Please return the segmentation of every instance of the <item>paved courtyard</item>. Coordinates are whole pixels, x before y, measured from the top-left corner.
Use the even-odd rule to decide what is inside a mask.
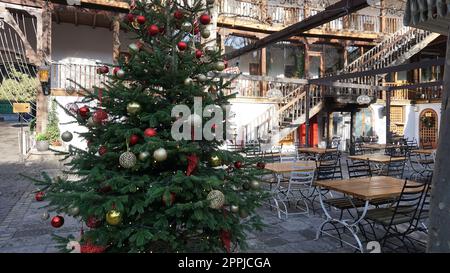
[[[45,203],[35,201],[33,192],[37,189],[29,180],[20,174],[36,177],[44,170],[51,175],[57,175],[62,166],[56,156],[31,155],[23,164],[19,160],[17,142],[17,133],[19,128],[10,123],[0,122],[0,136],[2,140],[0,144],[0,202],[0,252],[24,252],[28,253],[57,252],[55,245],[51,238],[53,233],[60,235],[72,234],[77,238],[80,232],[81,224],[69,216],[65,216],[65,225],[59,229],[52,228],[48,220],[42,220],[41,215],[46,211],[43,207]],[[263,231],[250,233],[248,237],[249,252],[295,252],[299,253],[322,252],[355,252],[351,247],[340,247],[337,241],[329,237],[323,237],[315,240],[317,227],[324,221],[321,213],[306,215],[293,215],[285,220],[279,220],[274,210],[266,206],[257,210],[266,225]],[[320,213],[320,208],[316,203],[316,208]]]

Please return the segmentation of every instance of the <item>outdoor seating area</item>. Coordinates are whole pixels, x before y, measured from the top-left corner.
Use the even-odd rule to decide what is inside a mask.
[[[363,144],[362,147],[370,147],[357,156],[331,148],[313,148],[293,146],[289,148],[276,147],[272,150],[262,151],[253,142],[248,151],[241,149],[242,155],[247,156],[260,164],[264,162],[266,174],[261,176],[261,181],[270,196],[263,208],[274,214],[281,222],[294,219],[300,215],[316,219],[322,219],[322,223],[316,227],[316,241],[328,236],[335,239],[336,246],[346,247],[356,252],[367,252],[366,245],[373,241],[380,242],[381,252],[424,252],[427,238],[427,219],[435,151],[431,149],[420,149],[413,140],[405,140],[400,143],[384,145],[378,144]]]

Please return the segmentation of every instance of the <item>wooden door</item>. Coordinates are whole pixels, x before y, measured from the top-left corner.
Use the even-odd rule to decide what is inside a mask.
[[[438,115],[434,110],[430,109],[424,109],[420,115],[419,128],[420,145],[424,148],[437,148],[438,132]]]

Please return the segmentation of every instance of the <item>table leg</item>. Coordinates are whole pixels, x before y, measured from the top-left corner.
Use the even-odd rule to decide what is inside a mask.
[[[358,235],[358,227],[359,223],[363,220],[367,213],[369,205],[369,201],[365,201],[363,212],[360,214],[358,213],[359,217],[356,220],[349,222],[349,220],[342,220],[333,218],[326,208],[326,206],[323,200],[322,194],[320,194],[321,187],[319,185],[319,198],[320,204],[325,215],[326,219],[319,227],[316,233],[316,240],[319,239],[322,234],[326,234],[332,237],[336,238],[340,240],[340,242],[344,243],[358,249],[363,254],[365,249],[364,249],[361,241]],[[345,241],[339,236],[339,238],[334,236],[331,234],[323,230],[326,224],[331,224],[334,226],[335,223],[339,223],[345,228],[350,231],[356,242],[357,246],[354,245]]]

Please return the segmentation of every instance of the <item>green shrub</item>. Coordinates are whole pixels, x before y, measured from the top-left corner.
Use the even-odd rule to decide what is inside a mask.
[[[39,133],[38,135],[37,133],[36,140],[37,141],[45,141],[49,140],[47,133]]]

